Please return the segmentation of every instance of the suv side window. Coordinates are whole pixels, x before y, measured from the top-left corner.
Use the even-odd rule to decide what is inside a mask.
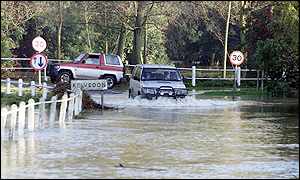
[[[120,65],[119,59],[118,56],[110,55],[105,55],[105,64],[110,65]]]
[[[100,60],[98,55],[89,55],[86,59],[81,62],[84,64],[89,64],[96,65],[100,65]]]
[[[141,75],[141,68],[140,67],[136,67],[136,70],[135,70],[133,79],[136,80],[138,80],[139,82]]]

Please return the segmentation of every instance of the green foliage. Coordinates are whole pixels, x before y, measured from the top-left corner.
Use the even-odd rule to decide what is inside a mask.
[[[1,77],[2,79],[7,78],[11,78],[11,79],[15,78],[15,70],[11,69],[12,70],[1,70]],[[16,61],[3,61],[5,62],[1,62],[1,68],[11,68],[16,66]]]
[[[284,48],[278,41],[272,39],[268,39],[263,41],[258,41],[257,46],[256,53],[255,55],[258,66],[266,72],[266,76],[271,78],[273,80],[282,80],[283,76],[284,69],[283,68],[285,59],[280,58],[280,57],[283,52]]]
[[[41,96],[41,94],[36,95],[38,96],[32,97],[31,96],[30,92],[24,93],[24,95],[22,96],[18,96],[18,95],[14,93],[15,94],[8,94],[8,95],[2,92],[1,93],[1,106],[5,106],[15,104],[19,105],[20,102],[23,101],[26,103],[28,102],[28,100],[32,98],[33,99],[36,101],[39,101],[39,99]]]
[[[164,35],[161,31],[154,27],[150,27],[147,31],[148,46],[147,53],[148,51],[147,58],[147,62],[150,64],[170,64],[170,62],[166,52],[166,49],[164,45],[165,40],[165,36]]]
[[[271,82],[269,82],[268,91],[274,96],[284,96],[288,95],[291,90],[299,88],[299,26],[298,7],[298,3],[285,2],[275,5],[273,11],[273,18],[271,22],[267,24],[268,28],[268,31],[272,33],[272,37],[263,41],[259,40],[256,45],[256,51],[254,55],[258,67],[264,70],[267,77],[271,78]]]
[[[272,96],[273,97],[288,97],[289,95],[289,87],[287,82],[275,81],[269,81],[271,82],[267,82],[266,88],[268,95]]]

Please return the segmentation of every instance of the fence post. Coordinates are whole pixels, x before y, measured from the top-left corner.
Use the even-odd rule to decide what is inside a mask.
[[[74,109],[74,95],[75,97],[74,93],[71,93],[70,96],[71,99],[68,104],[68,107],[67,120],[71,121],[73,119]]]
[[[16,104],[13,104],[11,107],[11,112],[12,110],[10,121],[10,125],[9,136],[11,139],[14,135],[16,126],[17,114],[17,110],[18,108]]]
[[[262,70],[261,81],[261,91],[263,91],[264,86],[263,82],[264,78],[264,70]]]
[[[49,122],[50,127],[53,127],[54,125],[54,123],[56,115],[56,107],[57,101],[56,103],[57,99],[57,96],[53,96],[51,99],[51,101],[53,101],[50,106]]]
[[[59,121],[59,126],[63,128],[65,127],[65,120],[66,114],[67,104],[67,100],[68,96],[67,93],[65,93],[62,98],[61,106],[60,106]]]
[[[79,92],[80,96],[79,94],[79,114],[82,110],[82,99],[83,93],[81,89]]]
[[[196,83],[196,66],[192,66],[192,86],[195,87]]]
[[[23,101],[19,103],[18,119],[18,134],[20,134],[24,132],[25,122],[25,110],[26,110],[25,106],[25,102]]]
[[[75,116],[79,114],[79,107],[78,109],[79,105],[79,95],[80,97],[79,91],[77,88],[76,90],[75,93],[76,91],[75,103],[74,108],[75,106],[74,112]]]
[[[46,118],[46,114],[45,110],[46,112],[45,105],[45,100],[42,96],[39,100],[39,112],[38,125],[41,129],[42,128],[44,127],[44,123]]]
[[[43,88],[42,92],[42,96],[45,100],[47,97],[48,89],[45,87],[47,87],[47,83],[45,82],[43,82]]]
[[[3,131],[4,132],[7,119],[7,112],[8,112],[7,108],[2,108],[1,111],[1,135]]]
[[[18,96],[22,96],[23,94],[23,81],[24,80],[20,79],[18,81]]]
[[[35,101],[33,99],[29,99],[28,104],[29,105],[28,110],[28,129],[29,131],[33,131],[35,127],[35,114],[34,105]]]
[[[10,78],[7,78],[6,81],[6,94],[10,94],[11,92],[10,84],[11,86]]]
[[[256,81],[257,87],[256,88],[258,91],[259,85],[259,70],[256,70],[257,74],[257,83]]]
[[[104,108],[104,91],[103,90],[99,91],[101,92],[101,110],[105,109]]]
[[[31,92],[31,96],[34,97],[35,95],[35,87],[36,89],[35,85],[35,81],[31,81],[30,86]]]

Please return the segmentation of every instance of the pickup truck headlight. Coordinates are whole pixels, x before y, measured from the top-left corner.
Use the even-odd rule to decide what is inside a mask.
[[[156,92],[154,88],[142,88],[143,93],[146,94],[155,94],[155,92]]]
[[[186,89],[175,89],[176,96],[177,95],[187,95],[188,94],[188,90]]]

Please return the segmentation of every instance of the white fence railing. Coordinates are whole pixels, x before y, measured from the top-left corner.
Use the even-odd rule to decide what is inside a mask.
[[[6,94],[11,94],[11,84],[16,84],[17,86],[18,97],[19,96],[23,96],[24,87],[27,86],[29,86],[31,91],[31,95],[33,98],[36,94],[36,88],[42,88],[42,95],[45,99],[47,98],[47,94],[49,90],[53,89],[55,87],[49,86],[48,86],[46,82],[42,82],[44,83],[41,85],[35,83],[35,81],[31,81],[30,83],[23,82],[23,80],[21,79],[17,80],[19,81],[12,80],[9,78],[5,79],[7,80],[1,80],[1,83],[5,83],[6,86],[5,91]]]
[[[11,105],[10,108],[5,108],[7,107],[1,109],[1,138],[6,136],[6,135],[10,138],[14,138],[16,135],[19,136],[25,133],[26,130],[30,132],[36,129],[40,129],[49,127],[53,127],[57,122],[61,128],[65,128],[65,122],[72,120],[74,115],[78,115],[82,110],[82,91],[78,89],[75,93],[71,93],[69,97],[66,92],[63,96],[61,100],[57,100],[57,96],[53,96],[50,101],[46,101],[42,96],[39,101],[40,102],[35,103],[34,99],[30,99],[27,104],[23,101],[19,103],[19,106],[15,104]],[[46,104],[50,104],[49,114],[47,113],[46,108]],[[60,103],[60,107],[57,109],[57,103]],[[38,106],[38,108],[34,107]]]
[[[225,70],[223,69],[204,69],[198,68],[197,70],[196,66],[192,66],[191,68],[177,68],[178,70],[183,71],[191,71],[191,73],[192,77],[185,77],[185,79],[192,80],[192,85],[194,88],[196,84],[196,80],[222,80],[220,81],[227,80],[234,80],[234,78],[230,78],[212,77],[199,77],[200,72],[201,73],[210,72],[222,72]],[[263,90],[263,86],[264,80],[266,80],[268,79],[264,77],[264,71],[252,69],[253,70],[247,69],[241,69],[241,72],[256,72],[256,77],[251,77],[240,78],[240,80],[247,81],[256,81],[257,90],[259,88],[259,84],[261,85],[261,89]],[[226,69],[226,72],[235,72],[235,69]],[[135,67],[135,65],[124,65],[127,67],[131,68],[131,69]],[[126,73],[127,76],[131,76],[131,73]],[[131,72],[133,71],[128,71]],[[198,78],[197,76],[198,73]]]
[[[199,72],[221,72],[225,70],[223,69],[204,69],[198,68],[197,70],[196,66],[192,66],[191,68],[178,68],[179,70],[184,71],[191,71],[192,73],[192,77],[186,77],[186,79],[191,79],[192,81],[192,85],[195,86],[196,84],[196,80],[232,80],[235,78],[229,78],[209,77],[197,77],[197,74],[199,74]],[[261,84],[261,89],[263,89],[263,81],[268,79],[264,77],[264,71],[256,70],[245,69],[241,69],[241,72],[248,72],[253,71],[251,72],[256,72],[256,77],[248,78],[242,78],[239,80],[248,81],[256,81],[257,87],[258,90],[259,84]],[[1,58],[1,60],[22,61],[27,61],[31,59],[29,58]],[[22,67],[21,67],[1,68],[3,70],[8,70],[12,69],[19,70],[28,69],[32,69],[34,68]],[[71,62],[72,60],[49,59],[48,59],[49,61],[66,62]],[[233,72],[236,70],[232,69],[227,69],[224,71],[229,72]],[[132,68],[136,66],[134,65],[125,65],[125,67],[129,67]],[[45,79],[47,79],[46,76],[46,70],[44,70]],[[125,75],[129,76],[132,74],[128,73]]]

